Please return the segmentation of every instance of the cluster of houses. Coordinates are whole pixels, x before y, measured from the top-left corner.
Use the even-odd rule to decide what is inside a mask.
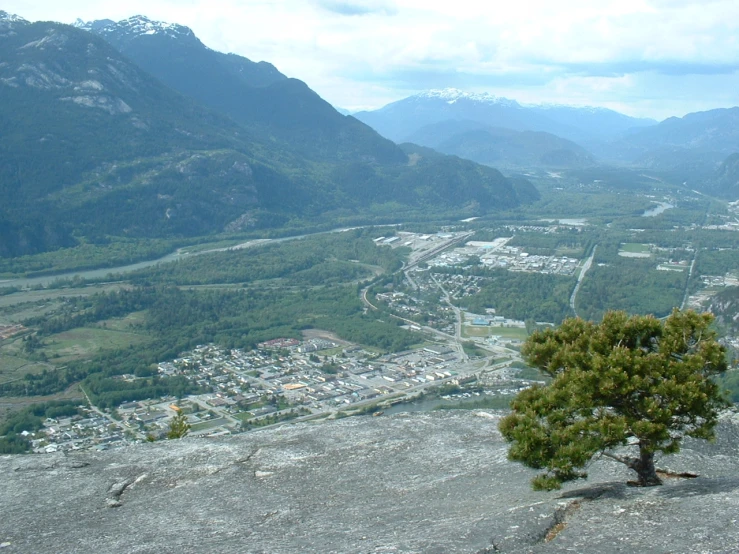
[[[121,447],[131,442],[132,437],[126,435],[120,427],[111,423],[108,419],[83,406],[77,407],[81,415],[77,415],[70,417],[50,418],[45,420],[41,429],[35,432],[23,431],[20,435],[29,440],[35,453],[51,453],[61,451],[86,450],[92,449],[105,450],[110,448]]]
[[[484,267],[504,269],[511,271],[531,272],[569,276],[574,274],[579,264],[579,260],[570,257],[551,255],[532,255],[526,252],[521,247],[509,246],[505,243],[513,237],[489,242],[481,242],[471,241],[459,248],[441,254],[429,262],[432,266],[443,267],[464,265],[473,257],[477,257]]]
[[[281,339],[262,344],[262,348],[247,352],[237,349],[228,350],[215,345],[202,345],[175,360],[159,363],[159,371],[166,375],[183,375],[210,391],[204,394],[188,397],[187,401],[203,408],[197,414],[209,413],[216,420],[252,422],[266,416],[299,408],[314,413],[333,411],[340,407],[407,390],[418,385],[453,378],[455,373],[448,368],[458,357],[453,349],[444,347],[420,349],[400,356],[377,357],[356,347],[346,347],[337,355],[321,355],[329,349],[335,353],[338,345],[332,341],[322,339],[288,342]],[[172,413],[149,411],[145,415],[134,410],[130,415],[126,413],[128,406],[121,406],[119,412],[123,418],[137,418],[148,424],[166,420]]]

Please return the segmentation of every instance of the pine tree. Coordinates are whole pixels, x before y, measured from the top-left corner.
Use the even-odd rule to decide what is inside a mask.
[[[558,489],[563,482],[588,476],[583,469],[595,456],[601,454],[622,462],[637,473],[639,485],[648,486],[661,484],[654,462],[655,453],[677,453],[684,436],[712,439],[719,412],[727,403],[713,378],[727,370],[725,349],[717,342],[715,333],[710,327],[712,315],[676,310],[663,322],[651,316],[629,316],[623,312],[607,312],[600,324],[576,318],[566,319],[559,328],[534,332],[521,350],[527,362],[552,377],[552,383],[523,390],[512,402],[512,412],[500,422],[500,431],[510,444],[509,458],[545,472],[532,480],[533,488],[540,490]],[[638,456],[627,456],[612,451],[625,446],[638,449]]]
[[[187,420],[187,416],[180,410],[171,420],[168,428],[167,437],[169,439],[177,439],[185,437],[189,432],[191,427]]]

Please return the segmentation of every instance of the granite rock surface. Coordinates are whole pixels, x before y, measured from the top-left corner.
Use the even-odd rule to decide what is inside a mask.
[[[625,485],[633,476],[624,466],[605,458],[591,463],[589,480],[569,484],[564,490],[551,493],[533,492],[529,484],[534,472],[506,459],[506,446],[497,430],[498,414],[486,412],[447,412],[379,417],[348,418],[320,424],[301,424],[214,439],[187,438],[104,452],[0,457],[0,553],[136,553],[197,552],[240,553],[467,553],[471,554],[576,552],[609,553],[739,553],[739,415],[729,414],[722,419],[716,443],[686,440],[682,453],[658,460],[658,467],[701,475],[696,479],[666,478],[664,486],[645,489]]]

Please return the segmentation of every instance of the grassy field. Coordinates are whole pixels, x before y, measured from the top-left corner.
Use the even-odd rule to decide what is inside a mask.
[[[223,418],[217,418],[217,419],[206,421],[192,425],[191,432],[196,432],[214,428],[219,426],[224,425],[229,423],[227,419]]]
[[[583,248],[571,248],[562,246],[555,249],[554,255],[558,256],[562,256],[578,258],[583,255]]]
[[[650,244],[632,243],[622,243],[619,251],[633,253],[640,253],[645,254],[650,253]]]
[[[6,412],[13,412],[24,408],[32,404],[36,403],[61,400],[79,400],[80,404],[87,404],[77,384],[71,386],[65,391],[52,395],[44,396],[4,397],[0,397],[0,417],[4,416]]]
[[[45,369],[49,368],[48,364],[33,362],[20,357],[0,354],[0,384],[3,383],[20,379],[27,373],[39,373]]]
[[[105,329],[113,331],[128,331],[139,328],[140,326],[144,324],[146,312],[134,312],[123,318],[119,318],[111,319],[100,322],[99,327]]]
[[[0,384],[20,380],[28,373],[35,374],[47,370],[51,370],[70,361],[88,358],[101,351],[122,348],[147,342],[150,338],[136,329],[144,320],[144,312],[138,312],[121,319],[113,319],[100,323],[99,327],[78,328],[44,338],[42,347],[32,354],[26,351],[24,347],[23,336],[14,337],[0,342]],[[9,317],[8,311],[15,317],[41,313],[46,309],[51,309],[59,298],[53,298],[30,303],[0,307],[0,311]],[[13,308],[22,308],[15,312]]]
[[[96,328],[78,328],[44,338],[45,347],[43,349],[49,359],[57,363],[64,363],[71,360],[83,359],[100,351],[118,349],[137,344],[141,344],[149,340],[145,335],[112,329]]]
[[[470,337],[486,337],[497,336],[509,339],[527,340],[528,334],[525,328],[488,326],[465,326],[463,329],[463,336]]]
[[[20,292],[0,297],[0,323],[8,324],[21,322],[29,318],[42,316],[58,307],[65,297],[88,296],[100,292],[106,292],[123,288],[123,285],[111,285],[95,286],[76,288],[33,290]]]
[[[666,270],[679,272],[683,272],[687,270],[687,266],[683,265],[675,264],[664,263],[666,264],[661,264],[658,268],[662,267]]]

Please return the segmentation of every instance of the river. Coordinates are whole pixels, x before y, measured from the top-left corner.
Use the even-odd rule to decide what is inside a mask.
[[[57,280],[72,279],[76,277],[87,279],[92,279],[103,278],[109,274],[126,273],[158,264],[159,263],[166,263],[180,259],[188,255],[178,250],[158,259],[140,262],[123,266],[87,270],[75,271],[66,273],[27,278],[22,278],[0,281],[0,286],[29,287],[42,286],[46,286]]]
[[[662,202],[658,202],[656,207],[646,210],[642,215],[642,217],[653,217],[658,215],[664,212],[669,209],[676,207],[670,203]]]
[[[0,280],[0,287],[24,287],[47,286],[57,280],[70,280],[76,277],[84,279],[95,279],[104,278],[110,274],[122,274],[127,273],[162,263],[167,263],[190,257],[214,252],[233,251],[266,244],[300,239],[308,236],[342,232],[371,226],[363,226],[334,229],[330,231],[325,231],[272,239],[254,239],[231,247],[217,248],[190,253],[180,249],[159,258],[116,267],[74,271],[58,274],[35,277]],[[392,225],[382,225],[387,227]]]

